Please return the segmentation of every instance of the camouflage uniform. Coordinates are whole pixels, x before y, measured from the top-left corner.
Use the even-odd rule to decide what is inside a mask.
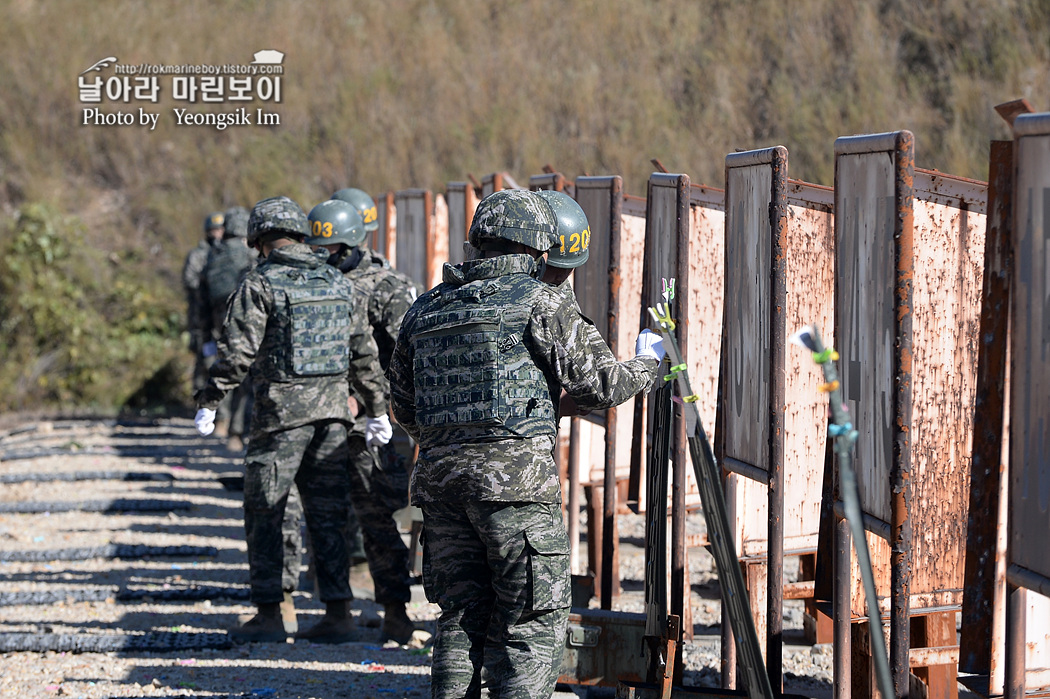
[[[408,505],[408,475],[405,457],[398,454],[392,442],[372,449],[365,444],[364,421],[358,420],[349,434],[351,492],[352,508],[360,525],[366,557],[374,581],[376,602],[385,605],[410,602],[411,580],[408,550],[393,518],[394,512]],[[353,249],[337,267],[352,282],[359,307],[367,307],[369,324],[379,351],[379,361],[384,370],[388,368],[403,317],[416,298],[415,283],[406,275],[393,269],[380,253],[362,246]],[[347,527],[352,533],[352,523]]]
[[[348,581],[349,563],[341,528],[348,506],[346,426],[352,421],[347,404],[350,379],[371,416],[387,412],[387,386],[380,373],[375,342],[364,323],[364,314],[352,313],[353,287],[308,246],[296,243],[277,248],[247,276],[232,297],[218,345],[218,361],[211,367],[209,385],[197,394],[197,406],[214,409],[225,394],[251,375],[256,399],[247,454],[244,502],[252,596],[255,605],[279,603],[282,599],[283,540],[282,523],[286,501],[293,482],[297,485],[306,511],[307,526],[317,551],[319,596],[326,602],[352,599]],[[318,278],[331,293],[330,301],[318,305],[324,309],[335,303],[346,307],[349,318],[339,329],[326,327],[327,336],[315,344],[296,343],[294,307],[285,303],[297,283],[303,288]],[[336,356],[349,347],[349,370],[324,373],[340,363]],[[277,292],[278,274],[286,285]]]
[[[380,361],[385,371],[389,365],[403,318],[417,297],[416,284],[407,275],[394,269],[386,258],[376,251],[365,248],[357,248],[359,252],[348,255],[337,267],[353,282],[358,297],[367,300],[368,320],[378,347]]]
[[[255,263],[255,251],[248,248],[243,237],[227,237],[210,246],[206,261],[200,273],[198,294],[203,336],[207,341],[216,341],[220,338],[227,309],[232,292]],[[226,396],[217,409],[217,421],[229,423],[229,434],[240,437],[246,433],[251,410],[251,387],[249,382],[243,382]],[[205,358],[205,364],[208,368],[216,361],[214,356]]]
[[[392,517],[394,512],[408,505],[408,475],[405,457],[397,453],[392,442],[377,448],[366,447],[363,420],[356,420],[348,436],[350,454],[351,508],[345,529],[353,557],[355,540],[360,539],[375,586],[375,601],[381,604],[408,603],[411,597],[411,579],[409,564],[409,552]],[[357,308],[367,307],[369,324],[379,350],[379,361],[384,370],[389,364],[403,317],[416,298],[415,284],[410,278],[394,269],[381,254],[362,246],[355,248],[342,259],[329,259],[353,284]],[[284,525],[287,541],[286,580],[298,580],[302,555],[301,537],[297,546],[299,520],[294,509],[289,508]]]
[[[538,280],[540,266],[530,255],[510,254],[444,267],[442,284],[422,295],[406,315],[388,372],[394,416],[420,444],[420,455],[412,477],[411,498],[424,512],[424,587],[428,598],[441,606],[433,659],[432,697],[479,696],[483,672],[492,697],[551,697],[561,662],[570,598],[569,543],[562,519],[560,483],[553,456],[557,428],[554,402],[562,387],[584,408],[599,409],[615,405],[652,386],[658,363],[642,357],[619,363],[566,296]],[[458,369],[480,351],[502,356],[495,371],[484,374],[472,363],[474,383]],[[450,318],[468,321],[458,328],[440,325]]]
[[[195,363],[193,377],[193,390],[200,390],[207,382],[207,368],[201,350],[203,345],[208,339],[204,325],[204,313],[201,307],[201,299],[199,291],[201,275],[206,263],[212,244],[206,240],[201,242],[187,253],[182,271],[182,280],[187,302],[187,327],[190,337],[190,350],[195,354]]]

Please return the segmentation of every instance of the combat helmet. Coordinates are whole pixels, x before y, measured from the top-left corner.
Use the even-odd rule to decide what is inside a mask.
[[[573,198],[562,192],[550,190],[543,190],[536,192],[550,204],[557,218],[557,233],[558,243],[549,251],[546,264],[551,267],[569,269],[581,266],[589,259],[589,244],[591,235],[587,218],[585,212]]]
[[[487,196],[478,204],[468,234],[468,243],[479,250],[485,241],[500,240],[516,242],[539,251],[544,252],[557,245],[557,219],[551,206],[535,192],[524,190],[501,190]]]
[[[248,245],[253,247],[270,239],[281,237],[306,238],[310,230],[306,215],[298,204],[286,196],[266,198],[256,203],[251,212],[248,220],[247,241]]]
[[[308,215],[310,227],[310,236],[304,242],[309,245],[343,244],[351,248],[356,247],[362,243],[366,236],[365,225],[357,209],[351,204],[342,200],[332,199],[321,203],[312,208]]]
[[[363,222],[365,233],[378,230],[378,211],[374,199],[365,191],[354,188],[345,188],[334,192],[330,199],[344,201],[355,207]]]
[[[203,226],[203,230],[206,236],[212,230],[223,228],[224,224],[224,214],[220,211],[216,211],[210,213],[205,216]]]
[[[226,210],[224,216],[224,237],[229,238],[246,238],[248,229],[249,213],[245,207],[235,206]]]

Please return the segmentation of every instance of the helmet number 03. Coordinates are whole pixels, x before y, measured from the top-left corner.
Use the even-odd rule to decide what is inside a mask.
[[[334,233],[333,224],[329,221],[318,221],[312,221],[312,231],[314,236],[331,237]]]
[[[562,253],[577,253],[585,251],[589,248],[589,244],[590,232],[589,228],[585,228],[581,233],[572,233],[568,236],[569,240],[569,247],[566,251],[566,235],[560,235],[560,248]]]

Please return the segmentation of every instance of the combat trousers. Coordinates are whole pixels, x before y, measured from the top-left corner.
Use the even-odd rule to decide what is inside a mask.
[[[406,603],[410,601],[412,580],[409,570],[409,552],[398,530],[393,513],[408,505],[408,476],[404,462],[390,444],[377,450],[367,447],[363,436],[351,433],[348,440],[349,445],[350,513],[344,528],[352,561],[359,547],[367,561],[375,588],[375,600],[381,604]],[[299,527],[301,510],[294,488],[284,518],[285,558],[283,576],[286,590],[295,590],[300,576],[303,544]],[[314,554],[310,551],[311,565],[316,565]]]
[[[401,536],[393,516],[394,512],[408,505],[408,477],[403,461],[398,460],[392,448],[383,450],[367,447],[363,435],[351,433],[348,440],[350,453],[349,462],[350,494],[352,508],[357,514],[364,541],[364,548],[375,588],[375,601],[381,604],[408,603],[411,596],[411,579],[409,569],[409,551]],[[380,455],[393,457],[380,459]]]
[[[348,457],[345,425],[337,421],[324,421],[275,432],[253,431],[247,450],[244,497],[245,525],[249,561],[252,602],[256,604],[279,602],[283,599],[284,535],[282,528],[286,506],[293,482],[298,489],[318,564],[317,577],[321,600],[325,602],[352,599],[349,584],[349,559],[342,529],[347,516],[349,483],[345,465]]]
[[[428,599],[441,607],[432,660],[432,698],[480,697],[483,683],[492,698],[534,699],[552,696],[562,659],[570,602],[569,544],[559,504],[486,502],[445,502],[422,504],[424,539],[423,568],[424,586]]]

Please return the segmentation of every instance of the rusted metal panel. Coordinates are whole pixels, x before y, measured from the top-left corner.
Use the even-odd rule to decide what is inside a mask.
[[[1010,332],[1011,379],[1010,394],[1010,436],[1008,565],[1022,568],[1038,578],[1050,582],[1050,558],[1047,554],[1047,540],[1050,533],[1050,258],[1050,114],[1020,115],[1014,122],[1016,179],[1014,190],[1013,240],[1014,262],[1011,292]]]
[[[624,194],[619,222],[620,236],[619,272],[619,299],[616,305],[617,329],[606,338],[618,359],[622,361],[634,356],[634,343],[641,320],[641,295],[645,225],[645,199]],[[604,431],[600,424],[584,421],[580,433],[584,435],[582,461],[589,466],[583,473],[584,482],[601,484],[604,479]],[[616,469],[618,481],[630,477],[633,427],[634,402],[645,398],[635,398],[616,408],[619,415],[616,426]],[[583,185],[578,185],[581,205],[587,213],[592,229],[592,257],[594,253],[593,231],[595,226],[588,208],[592,203]],[[590,276],[601,276],[601,270],[590,261],[574,274],[586,269],[584,287],[591,286]],[[584,313],[600,324],[601,313],[591,313],[584,306]],[[589,293],[584,289],[581,295],[586,299]],[[601,280],[595,279],[594,284],[599,285]],[[591,435],[590,441],[585,437]]]
[[[877,152],[841,153],[836,157],[835,208],[836,252],[836,336],[842,358],[841,380],[847,405],[861,434],[854,450],[862,510],[887,523],[891,520],[889,484],[893,450],[893,359],[896,325],[891,291],[895,286],[895,269],[893,256],[895,171],[892,150]]]
[[[445,198],[440,193],[436,195],[430,194],[432,204],[429,208],[430,231],[427,240],[427,289],[431,288],[440,283],[443,265],[449,261],[449,257],[448,208]]]
[[[815,389],[823,382],[821,370],[804,352],[790,351],[785,353],[784,458],[784,551],[816,549],[827,434],[827,408],[825,396]],[[790,333],[809,322],[818,324],[826,345],[834,347],[834,249],[833,192],[831,188],[789,180],[787,189],[788,221],[786,263],[786,331]]]
[[[562,191],[566,191],[567,184],[571,190],[571,184],[561,173],[553,172],[530,176],[529,181],[529,189],[533,191],[543,190]],[[565,192],[571,196],[572,192]]]
[[[725,191],[704,185],[690,185],[688,192],[688,227],[682,230],[686,237],[680,237],[680,252],[688,249],[681,260],[687,268],[677,282],[676,297],[684,298],[688,304],[681,311],[677,336],[683,352],[683,359],[689,367],[691,387],[698,398],[695,404],[707,430],[715,431],[722,336],[724,293],[725,233]],[[675,556],[679,557],[682,575],[671,578],[674,586],[687,578],[685,512],[701,509],[701,500],[699,487],[687,456],[687,442],[685,436],[685,420],[678,423],[675,447],[675,474],[673,490],[675,511],[682,513],[673,521],[672,545]],[[682,612],[684,629],[691,630],[690,608],[685,603]],[[674,601],[681,594],[686,602],[688,596],[672,587]],[[672,613],[678,613],[677,607],[673,606]]]
[[[787,154],[781,148],[727,155],[725,340],[725,372],[722,382],[726,467],[748,477],[736,481],[737,540],[743,555],[751,557],[766,553],[769,571],[782,571],[784,549],[815,548],[818,529],[827,416],[826,402],[816,388],[823,381],[819,368],[803,353],[784,353],[785,332],[812,322],[830,329],[833,304],[833,269],[832,190],[787,180]],[[769,592],[752,590],[757,629],[762,633],[766,619],[780,619],[782,576],[769,575]],[[767,643],[774,643],[781,627],[770,625]],[[770,663],[770,677],[779,674]]]
[[[689,258],[688,242],[682,246],[679,233],[683,227],[688,229],[690,222],[688,212],[684,216],[682,209],[689,205],[686,196],[689,186],[688,175],[670,175],[662,173],[652,173],[649,181],[644,256],[644,270],[639,318],[642,326],[648,326],[648,318],[642,315],[648,307],[660,302],[663,284],[675,283],[675,295],[670,304],[671,314],[679,324],[679,343],[686,347],[681,334],[686,329],[688,321],[683,318],[683,309],[687,308],[684,291]],[[653,410],[649,409],[646,414],[645,429],[647,441],[651,440],[653,425]],[[687,347],[683,353],[685,360],[689,358]]]
[[[997,568],[1006,566],[999,553],[1001,540],[1005,541],[1005,508],[1000,507],[1005,484],[1002,477],[1005,407],[1004,391],[1007,359],[1010,263],[1009,227],[1012,209],[1013,145],[1012,141],[993,141],[991,145],[981,314],[979,336],[977,384],[975,400],[974,429],[969,499],[960,645],[960,670],[967,673],[989,675],[989,687],[1002,694],[1002,667],[993,667],[993,649],[1002,647],[1002,601],[996,582],[1002,575]]]
[[[640,313],[664,299],[669,299],[668,306],[677,323],[676,332],[680,345],[687,348],[691,336],[689,323],[695,323],[689,312],[690,270],[692,259],[690,184],[688,175],[680,174],[653,173],[649,178],[646,228],[643,287]],[[686,471],[684,420],[675,420],[671,426],[671,538],[670,613],[683,618],[683,628],[691,629],[691,621],[686,617],[684,579],[686,574],[684,534]],[[646,412],[645,420],[647,443],[653,440],[657,403],[653,401]],[[647,459],[646,480],[654,467]],[[683,361],[689,362],[688,348],[683,353]],[[656,451],[647,450],[649,459],[656,457]],[[666,374],[666,366],[662,366],[660,375]],[[673,283],[673,297],[669,294]],[[646,497],[652,499],[654,494],[650,493]],[[665,286],[669,293],[664,295]]]
[[[583,312],[593,320],[615,355],[619,348],[619,312],[621,283],[620,256],[622,245],[622,177],[581,177],[575,188],[576,199],[587,215],[591,233],[588,262],[574,271],[574,287]],[[595,456],[601,454],[603,473],[603,533],[607,524],[614,521],[618,509],[617,460],[619,452],[617,435],[620,411],[615,407],[607,410],[602,428],[592,428],[591,445],[599,429],[604,439],[603,450],[594,449]],[[603,535],[603,562],[611,557],[618,558],[614,547],[619,543]],[[582,438],[584,430],[581,422],[576,433]],[[608,567],[603,570],[603,575],[612,568]],[[564,184],[556,180],[551,185]],[[630,412],[625,410],[624,415],[629,418]]]
[[[430,271],[428,267],[431,235],[432,194],[428,191],[420,189],[399,190],[395,196],[395,202],[397,217],[396,256],[396,268],[411,278],[425,288],[429,288]]]
[[[485,175],[482,179],[482,199],[497,191],[504,189],[504,173],[497,172]]]
[[[464,261],[464,246],[476,203],[476,197],[470,184],[465,182],[448,182],[445,196],[448,210],[448,258],[450,263],[458,264]]]
[[[910,586],[912,597],[936,596],[935,606],[961,604],[973,434],[986,214],[986,185],[916,169],[914,184],[914,264],[917,271],[913,288],[913,366],[911,472],[910,478],[913,568]],[[923,607],[912,605],[913,612]]]
[[[645,233],[647,224],[647,203],[645,198],[625,194],[623,199],[621,223],[622,238],[620,257],[621,286],[620,293],[620,327],[617,359],[622,360],[628,359],[634,355],[634,341],[642,320],[642,293],[644,270]]]
[[[679,342],[690,373],[691,384],[698,398],[697,405],[704,425],[709,434],[714,432],[722,334],[724,292],[725,190],[702,185],[690,185],[688,189],[688,255],[679,258],[688,271],[679,270],[680,275],[689,274],[684,284],[680,276],[676,281],[676,299],[680,305],[677,317]],[[691,468],[685,468],[684,505],[688,511],[700,509],[699,489]],[[684,442],[678,450],[680,463],[686,464]],[[641,305],[651,305],[657,299],[643,301]]]
[[[1046,667],[1050,633],[1050,564],[1045,554],[1050,518],[1050,457],[1046,451],[1050,440],[1050,281],[1050,125],[1050,113],[1021,115],[1014,122],[1014,204],[1012,223],[1013,272],[1010,290],[1009,446],[1007,567],[1008,595],[1006,626],[1005,692],[1008,697],[1021,697],[1027,689],[1050,685],[1050,676],[1032,672],[1032,665]],[[1037,590],[1041,597],[1025,590]]]
[[[574,288],[583,313],[594,322],[599,332],[610,344],[616,355],[619,344],[619,320],[618,303],[622,282],[620,267],[622,192],[622,177],[581,177],[576,180],[576,200],[586,214],[591,232],[588,263],[577,268],[573,275]],[[611,332],[614,322],[616,333]],[[617,248],[614,259],[613,247]]]
[[[842,373],[843,393],[861,431],[856,447],[856,464],[862,511],[891,526],[891,607],[889,657],[895,692],[907,694],[909,637],[908,606],[912,571],[910,503],[912,418],[914,240],[913,215],[914,142],[910,132],[903,132],[837,139],[835,187],[836,213],[836,329],[847,370]]]
[[[681,314],[685,327],[679,336],[684,358],[689,366],[691,384],[699,399],[696,403],[706,430],[713,434],[717,407],[717,389],[722,338],[723,312],[725,293],[725,190],[702,185],[691,185],[689,193],[690,232],[688,263],[688,288],[679,290],[689,299]],[[689,507],[699,507],[699,491],[692,479],[691,469],[687,469],[690,477],[688,503]]]
[[[783,514],[783,431],[782,427],[785,282],[784,263],[786,208],[784,189],[787,177],[787,150],[781,147],[731,154],[726,159],[724,302],[721,387],[722,407],[721,449],[724,466],[737,461],[749,471],[749,478],[737,483],[734,519],[744,519],[756,504],[739,498],[754,476],[762,486],[753,495],[764,502],[768,516],[762,537],[767,543],[767,560],[747,564],[747,583],[751,612],[759,638],[764,640],[762,650],[772,686],[782,687]],[[741,530],[733,532],[738,552],[741,548]]]
[[[923,273],[915,276],[913,287],[912,380],[911,463],[907,492],[912,504],[907,514],[913,533],[908,566],[911,570],[907,604],[911,612],[958,605],[962,602],[965,538],[976,383],[980,288],[983,276],[985,213],[985,184],[916,169],[912,210],[914,230],[914,266]],[[878,538],[869,539],[880,595],[893,593],[883,568],[892,554]],[[852,595],[854,612],[864,616],[863,592],[858,581]],[[891,599],[880,600],[884,612],[892,609]],[[882,531],[878,526],[869,525],[869,531]],[[925,561],[937,561],[938,565],[925,565]]]
[[[619,325],[617,334],[616,357],[622,361],[634,356],[635,340],[641,324],[642,294],[644,270],[643,266],[646,224],[646,198],[624,194],[620,219],[621,243],[619,259],[620,283],[618,310]],[[633,418],[636,405],[645,403],[645,396],[639,396],[618,407],[618,419],[616,428],[617,450],[617,478],[626,481],[631,477],[633,449],[637,449],[639,453],[645,453],[645,436],[644,431],[635,439]],[[644,511],[645,494],[643,490],[635,501],[635,506]],[[601,474],[603,465],[598,464],[594,472]]]
[[[961,603],[976,380],[980,298],[983,269],[986,184],[913,168],[911,134],[899,133],[836,141],[837,332],[844,363],[843,386],[861,436],[857,446],[857,465],[867,529],[884,534],[889,526],[889,541],[868,536],[880,594],[889,595],[879,605],[889,609],[891,666],[898,691],[907,684],[908,620],[912,613],[954,607]],[[854,615],[865,616],[862,588],[855,582],[850,604]],[[889,581],[883,567],[889,558]]]
[[[724,407],[722,436],[725,457],[739,460],[766,473],[770,470],[771,362],[772,251],[770,209],[773,172],[771,166],[773,155],[772,148],[757,153],[767,157],[758,159],[755,152],[732,154],[726,158],[726,207],[724,332],[726,336],[722,393]]]

